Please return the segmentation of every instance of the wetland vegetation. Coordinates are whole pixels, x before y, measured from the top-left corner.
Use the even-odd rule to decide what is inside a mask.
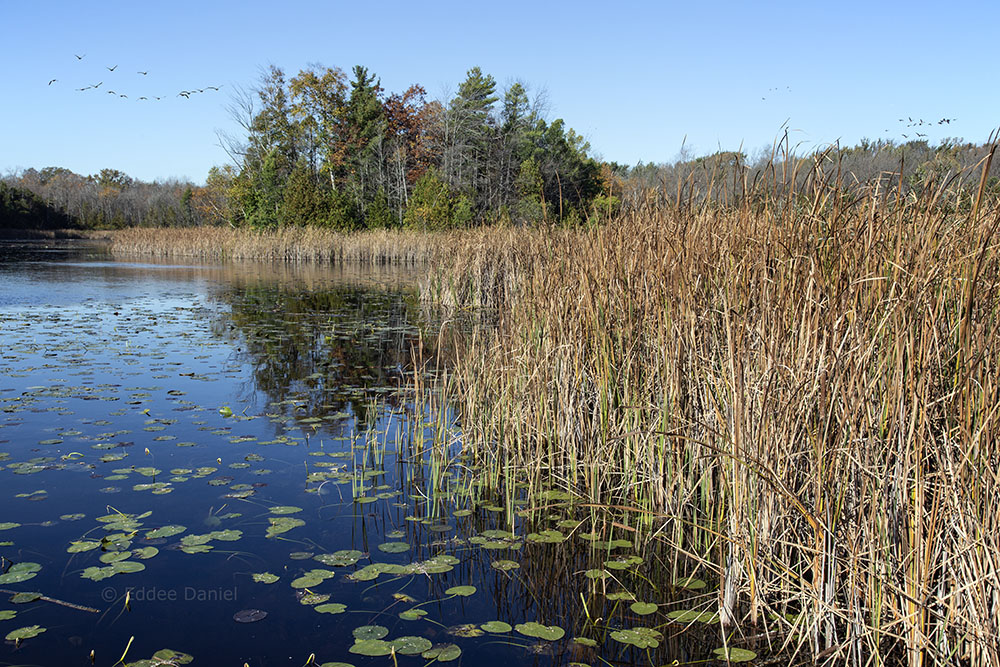
[[[584,143],[512,85],[500,97],[491,78],[474,68],[449,103],[424,102],[421,88],[386,96],[368,71],[306,70],[289,80],[274,67],[242,100],[246,134],[230,144],[238,164],[213,173],[204,187],[138,184],[111,169],[88,179],[56,169],[0,184],[5,219],[111,227],[109,245],[9,244],[0,247],[0,478],[0,631],[4,664],[178,665],[182,664],[325,665],[435,664],[654,665],[703,663],[1000,666],[1000,495],[997,407],[1000,194],[994,144],[883,142],[799,157],[786,142],[758,161],[737,152],[628,169],[591,158]]]

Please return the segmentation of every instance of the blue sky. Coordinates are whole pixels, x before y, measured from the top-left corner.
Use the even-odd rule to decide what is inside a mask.
[[[521,2],[258,2],[87,2],[0,0],[0,62],[4,62],[0,118],[0,175],[32,167],[61,166],[86,175],[111,166],[143,180],[188,179],[202,183],[210,166],[227,162],[216,131],[237,131],[226,109],[235,86],[253,86],[262,68],[274,64],[293,74],[312,63],[349,69],[360,63],[379,76],[386,91],[399,93],[414,82],[426,87],[429,99],[448,97],[473,65],[494,76],[501,87],[517,79],[546,94],[551,118],[561,118],[589,140],[595,155],[622,163],[672,161],[683,145],[695,154],[742,147],[750,154],[772,144],[787,122],[792,141],[807,149],[836,141],[850,145],[862,138],[913,138],[918,130],[933,142],[952,136],[982,143],[1000,123],[1000,88],[995,63],[1000,2],[771,2]],[[951,124],[907,128],[907,117],[928,122],[954,117]],[[184,99],[177,92],[211,85],[223,87]],[[101,82],[98,89],[74,90]]]

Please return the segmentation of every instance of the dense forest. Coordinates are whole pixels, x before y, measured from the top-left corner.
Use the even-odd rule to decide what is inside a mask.
[[[473,67],[450,100],[427,100],[424,88],[416,84],[399,93],[388,93],[365,67],[355,66],[350,75],[337,68],[310,67],[290,77],[274,65],[262,72],[259,82],[232,95],[229,110],[238,132],[219,135],[232,163],[211,169],[203,185],[173,181],[145,183],[111,167],[87,177],[59,167],[26,170],[0,180],[0,229],[38,228],[225,225],[261,228],[310,225],[344,231],[377,228],[443,229],[485,224],[578,224],[607,218],[624,207],[635,208],[650,199],[697,201],[707,198],[724,200],[764,180],[792,185],[812,178],[840,186],[876,182],[887,191],[909,191],[955,184],[988,153],[988,147],[949,138],[934,146],[925,141],[864,141],[852,148],[835,146],[803,156],[786,139],[752,157],[740,152],[721,152],[699,158],[682,153],[674,162],[625,166],[595,159],[587,142],[561,119],[547,119],[543,94],[530,98],[526,85],[514,82],[501,91],[493,77]],[[994,164],[989,185],[997,189],[1000,164]]]

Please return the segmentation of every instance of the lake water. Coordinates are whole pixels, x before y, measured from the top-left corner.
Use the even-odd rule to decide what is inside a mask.
[[[628,541],[590,532],[591,511],[573,506],[559,492],[520,485],[503,500],[484,493],[461,450],[451,411],[416,409],[409,379],[415,358],[431,358],[451,325],[420,305],[413,272],[262,264],[155,263],[111,258],[95,245],[0,245],[0,638],[0,665],[65,665],[114,665],[127,649],[124,663],[264,666],[318,664],[534,664],[653,664],[706,657],[711,625],[683,633],[668,626],[668,599],[651,573],[677,564],[642,562]],[[530,506],[544,507],[530,526],[514,512]]]

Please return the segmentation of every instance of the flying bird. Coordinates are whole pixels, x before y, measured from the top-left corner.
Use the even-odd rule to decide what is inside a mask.
[[[122,98],[127,98],[127,95],[123,94],[120,94],[119,97]]]
[[[207,86],[206,89],[211,89],[217,91],[219,90],[221,86]]]
[[[137,71],[138,74],[144,75],[144,76],[148,74],[148,71]]]
[[[139,100],[148,100],[148,98],[144,96],[142,96],[137,99]]]
[[[57,79],[53,79],[48,82],[48,85],[50,85],[55,82],[57,81]]]
[[[108,70],[113,72],[118,67],[117,63],[115,66],[111,67],[106,67]]]
[[[103,81],[101,82],[99,82],[99,83],[92,86],[91,87],[96,89],[97,88],[101,85],[102,85]]]
[[[116,92],[112,90],[108,90],[107,93],[110,94],[116,94]]]
[[[82,60],[85,56],[87,54],[81,55],[83,56],[75,54],[74,55],[78,60]]]

